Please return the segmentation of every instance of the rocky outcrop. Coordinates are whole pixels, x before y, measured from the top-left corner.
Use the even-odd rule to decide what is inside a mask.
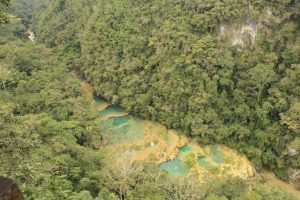
[[[288,155],[291,156],[296,156],[300,153],[299,152],[297,149],[290,147],[288,147]]]
[[[18,187],[16,183],[11,179],[4,177],[0,177],[0,200],[24,200],[24,199],[23,195],[21,191]]]
[[[33,42],[35,41],[35,36],[34,31],[33,33],[30,29],[27,33],[28,33],[28,39]]]
[[[289,176],[290,180],[290,183],[294,185],[297,189],[300,189],[300,169],[296,169],[290,168],[288,171]]]
[[[258,24],[252,21],[249,21],[249,22],[242,24],[238,24],[224,25],[224,24],[220,26],[220,36],[226,38],[233,46],[235,45],[239,45],[243,47],[247,41],[248,40],[250,40],[251,49],[254,44],[256,37],[258,29]]]

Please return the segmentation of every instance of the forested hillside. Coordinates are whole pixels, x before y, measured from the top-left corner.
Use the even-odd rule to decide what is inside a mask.
[[[14,41],[5,40],[0,46],[0,78],[1,82],[0,91],[0,133],[1,137],[0,144],[0,175],[7,175],[16,179],[24,192],[26,199],[65,199],[69,196],[77,196],[76,192],[83,190],[97,191],[91,184],[100,180],[95,174],[99,169],[102,158],[101,154],[95,150],[96,146],[93,142],[99,138],[101,133],[98,126],[94,121],[96,115],[89,108],[87,99],[79,81],[74,74],[69,73],[65,65],[59,63],[51,51],[42,45],[37,45],[15,38]],[[7,30],[11,30],[10,26],[17,26],[12,20],[11,25],[7,25]],[[14,34],[8,31],[6,35]],[[84,182],[77,182],[83,178]],[[3,29],[0,36],[3,37]]]
[[[290,176],[297,185],[300,162],[299,154],[300,120],[299,1],[295,0],[276,1],[198,0],[181,1],[162,0],[158,1],[102,0],[0,0],[0,175],[12,178],[18,183],[26,199],[112,200],[116,199],[219,200],[290,200],[295,199],[280,189],[267,186],[263,176],[250,179],[235,177],[221,177],[203,182],[193,176],[174,177],[162,170],[152,161],[134,161],[126,154],[112,156],[98,147],[105,130],[96,119],[97,115],[89,93],[83,89],[81,78],[85,78],[93,87],[95,93],[141,117],[158,121],[172,128],[178,128],[201,143],[221,143],[235,148],[249,157],[258,169],[267,168],[286,181]],[[29,28],[36,33],[37,41],[29,42],[28,33]]]
[[[91,107],[90,99],[83,89],[77,76],[68,70],[66,65],[62,63],[53,51],[42,45],[26,41],[26,30],[20,20],[14,19],[0,31],[1,42],[0,47],[0,139],[0,175],[14,178],[19,185],[26,199],[72,200],[157,199],[181,200],[186,199],[204,199],[208,200],[221,199],[259,199],[280,200],[285,199],[290,200],[294,199],[286,193],[276,188],[272,189],[258,182],[250,182],[237,177],[220,180],[211,180],[206,184],[193,177],[172,177],[161,170],[153,162],[137,162],[130,159],[127,154],[103,160],[105,153],[98,150],[98,146],[103,130],[95,120],[96,114]]]
[[[4,24],[8,23],[9,19],[9,13],[8,15],[9,11],[8,13],[9,8],[9,4],[10,0],[1,0],[0,3],[1,7],[0,5],[0,24]]]
[[[291,177],[299,168],[299,146],[295,145],[299,139],[300,109],[299,99],[300,91],[300,72],[299,1],[289,0],[282,1],[234,0],[173,1],[167,0],[136,1],[126,0],[102,1],[87,0],[65,1],[55,0],[39,16],[40,21],[34,26],[39,41],[55,49],[69,67],[85,75],[86,79],[93,85],[96,93],[142,117],[159,121],[171,128],[179,128],[202,143],[222,143],[235,148],[249,157],[258,169],[265,168],[272,170],[281,178],[287,180],[289,171]],[[298,151],[295,155],[289,152]]]
[[[11,0],[11,10],[14,14],[17,17],[21,19],[23,24],[29,29],[33,21],[33,15],[41,10],[46,8],[48,4],[49,0],[29,0],[31,1],[25,0]]]

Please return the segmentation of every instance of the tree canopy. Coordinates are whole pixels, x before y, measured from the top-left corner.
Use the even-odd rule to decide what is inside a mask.
[[[225,144],[247,155],[259,170],[263,168],[269,169],[282,179],[288,180],[288,169],[300,170],[300,153],[292,156],[287,152],[291,148],[298,150],[300,105],[299,20],[299,1],[221,0],[186,1],[156,0],[145,1],[117,0],[55,0],[44,3],[38,0],[13,0],[11,24],[1,25],[0,34],[0,173],[13,178],[18,182],[27,199],[179,199],[211,200],[268,199],[272,200],[293,199],[288,194],[276,188],[271,189],[265,185],[235,177],[229,177],[201,182],[195,177],[172,177],[151,162],[139,162],[123,157],[104,159],[105,153],[98,150],[98,143],[104,130],[95,120],[97,113],[90,107],[90,103],[78,77],[83,77],[93,86],[95,94],[123,107],[131,113],[147,119],[156,120],[171,128],[178,128],[202,144],[213,143]],[[0,24],[8,23],[9,0],[0,0]],[[28,27],[37,34],[37,43],[26,41]]]
[[[255,163],[258,169],[264,167],[272,170],[283,179],[287,178],[286,170],[293,159],[285,155],[286,147],[297,134],[297,102],[299,102],[299,26],[299,2],[290,0],[284,1],[238,1],[232,0],[210,1],[142,1],[105,1],[57,1],[52,2],[43,12],[35,27],[40,41],[57,50],[69,67],[85,75],[86,79],[92,84],[98,94],[115,103],[119,104],[131,112],[148,119],[158,120],[170,128],[179,128],[203,143],[223,143],[244,153]]]

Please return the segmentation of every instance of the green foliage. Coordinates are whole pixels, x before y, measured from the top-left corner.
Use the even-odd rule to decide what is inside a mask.
[[[229,200],[224,196],[221,197],[213,194],[212,194],[213,195],[209,195],[205,200]]]
[[[277,188],[271,188],[271,189],[265,186],[258,184],[259,185],[255,185],[252,191],[248,194],[242,197],[236,199],[239,200],[253,200],[251,199],[260,200],[290,200],[295,199],[288,194],[282,191]]]
[[[103,156],[93,147],[93,140],[99,140],[101,133],[99,126],[95,123],[96,113],[90,109],[89,102],[81,86],[80,80],[67,70],[66,66],[59,63],[51,51],[43,46],[17,40],[1,44],[0,50],[1,57],[0,70],[1,74],[0,99],[0,156],[1,162],[0,173],[14,178],[21,186],[27,199],[39,199],[43,198],[50,199],[82,199],[83,195],[86,199],[96,197],[100,190],[97,184],[99,180],[99,172]],[[12,29],[6,29],[7,33]]]
[[[28,28],[31,26],[33,19],[34,14],[39,12],[41,9],[45,9],[49,1],[50,0],[11,0],[11,7],[12,13],[22,20],[22,24],[23,24]]]
[[[232,177],[234,178],[230,178],[219,181],[216,181],[211,184],[211,186],[210,190],[212,190],[211,194],[212,193],[214,193],[217,195],[221,197],[224,196],[228,198],[229,199],[233,199],[242,195],[246,192],[247,188],[247,186],[246,182],[242,179],[238,177]]]
[[[300,168],[298,160],[286,154],[288,145],[297,145],[295,138],[299,133],[299,107],[300,85],[299,48],[299,1],[222,0],[184,1],[154,0],[148,1],[112,0],[56,0],[49,2],[38,0],[13,0],[12,11],[18,18],[12,18],[12,24],[1,26],[0,35],[0,161],[0,173],[15,178],[20,185],[27,199],[179,199],[293,199],[284,192],[261,185],[249,187],[245,180],[238,178],[212,181],[207,187],[195,178],[187,177],[173,178],[158,169],[153,163],[129,162],[119,159],[102,161],[103,155],[97,149],[97,142],[101,136],[101,128],[95,121],[96,113],[90,109],[89,103],[77,77],[69,69],[73,70],[82,75],[93,85],[96,93],[136,114],[145,118],[157,120],[172,128],[180,128],[199,141],[224,143],[246,154],[258,168],[265,167],[274,171],[280,178],[287,179],[286,170],[289,166]],[[245,46],[231,45],[220,36],[220,25],[243,24],[245,21],[260,24],[254,44],[250,44],[251,38],[243,34]],[[0,0],[0,24],[8,22],[8,0]],[[47,46],[21,41],[26,39],[26,28],[33,28],[37,35],[37,40]],[[188,163],[193,166],[196,156],[190,154]],[[269,8],[273,12],[269,18],[263,15]]]
[[[3,24],[7,24],[9,21],[9,12],[8,14],[10,4],[10,0],[0,0],[0,27]]]
[[[195,154],[191,152],[192,153],[189,153],[186,157],[184,161],[188,166],[193,167],[196,163],[197,165],[196,156]]]
[[[14,40],[15,38],[24,39],[25,39],[27,35],[26,33],[26,29],[24,25],[22,24],[21,19],[17,18],[12,18],[9,24],[6,24],[2,26],[4,27],[0,29],[0,44],[5,44],[6,42]]]
[[[160,121],[170,128],[180,128],[190,135],[205,143],[214,142],[223,143],[235,148],[249,157],[258,168],[265,167],[272,170],[282,178],[286,178],[286,170],[291,159],[284,156],[286,146],[295,136],[298,131],[297,122],[297,103],[299,99],[299,17],[298,13],[299,3],[295,1],[273,2],[225,0],[221,1],[128,1],[91,1],[57,1],[51,3],[41,15],[36,27],[40,42],[56,49],[68,66],[82,73],[93,86],[97,94],[120,105],[130,112],[146,118]],[[242,25],[245,23],[258,24],[256,38],[250,46],[250,37],[243,36],[244,46],[233,45],[223,40],[220,34],[220,26],[225,25]],[[265,16],[271,11],[270,17]]]

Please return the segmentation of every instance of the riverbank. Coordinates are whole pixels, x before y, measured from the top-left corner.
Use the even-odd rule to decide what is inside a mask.
[[[169,130],[163,125],[157,122],[146,120],[131,116],[127,113],[121,115],[117,113],[122,113],[119,107],[113,107],[102,99],[100,100],[93,95],[91,86],[86,82],[82,82],[83,88],[88,94],[91,104],[99,113],[97,121],[102,124],[107,133],[104,137],[107,141],[106,145],[101,147],[101,151],[109,152],[108,155],[129,151],[135,160],[145,160],[152,159],[163,169],[167,171],[174,176],[178,176],[186,174],[192,174],[203,180],[209,177],[215,177],[238,176],[244,179],[254,177],[256,173],[255,169],[245,155],[241,155],[235,150],[229,148],[223,145],[199,145],[182,134],[175,130]],[[283,182],[266,172],[259,175],[266,176],[266,184],[270,187],[276,186],[288,192],[297,198],[300,194],[300,192],[290,184]]]
[[[169,172],[180,169],[180,165],[184,165],[188,162],[188,166],[181,172],[177,172],[180,174],[187,172],[192,174],[196,174],[202,179],[204,174],[209,174],[212,176],[239,176],[242,178],[248,178],[254,176],[255,171],[248,159],[234,150],[221,145],[212,146],[210,145],[200,147],[196,142],[192,141],[184,134],[180,133],[176,130],[168,129],[163,125],[157,122],[146,120],[131,116],[116,105],[112,105],[100,98],[93,96],[92,89],[88,82],[82,81],[83,88],[88,94],[89,101],[93,107],[99,112],[97,122],[102,124],[103,128],[107,134],[104,137],[107,145],[100,147],[104,151],[110,152],[113,154],[126,151],[130,151],[135,160],[145,160],[152,159],[160,166],[163,162],[163,166],[170,164]],[[190,150],[183,150],[185,146]]]

